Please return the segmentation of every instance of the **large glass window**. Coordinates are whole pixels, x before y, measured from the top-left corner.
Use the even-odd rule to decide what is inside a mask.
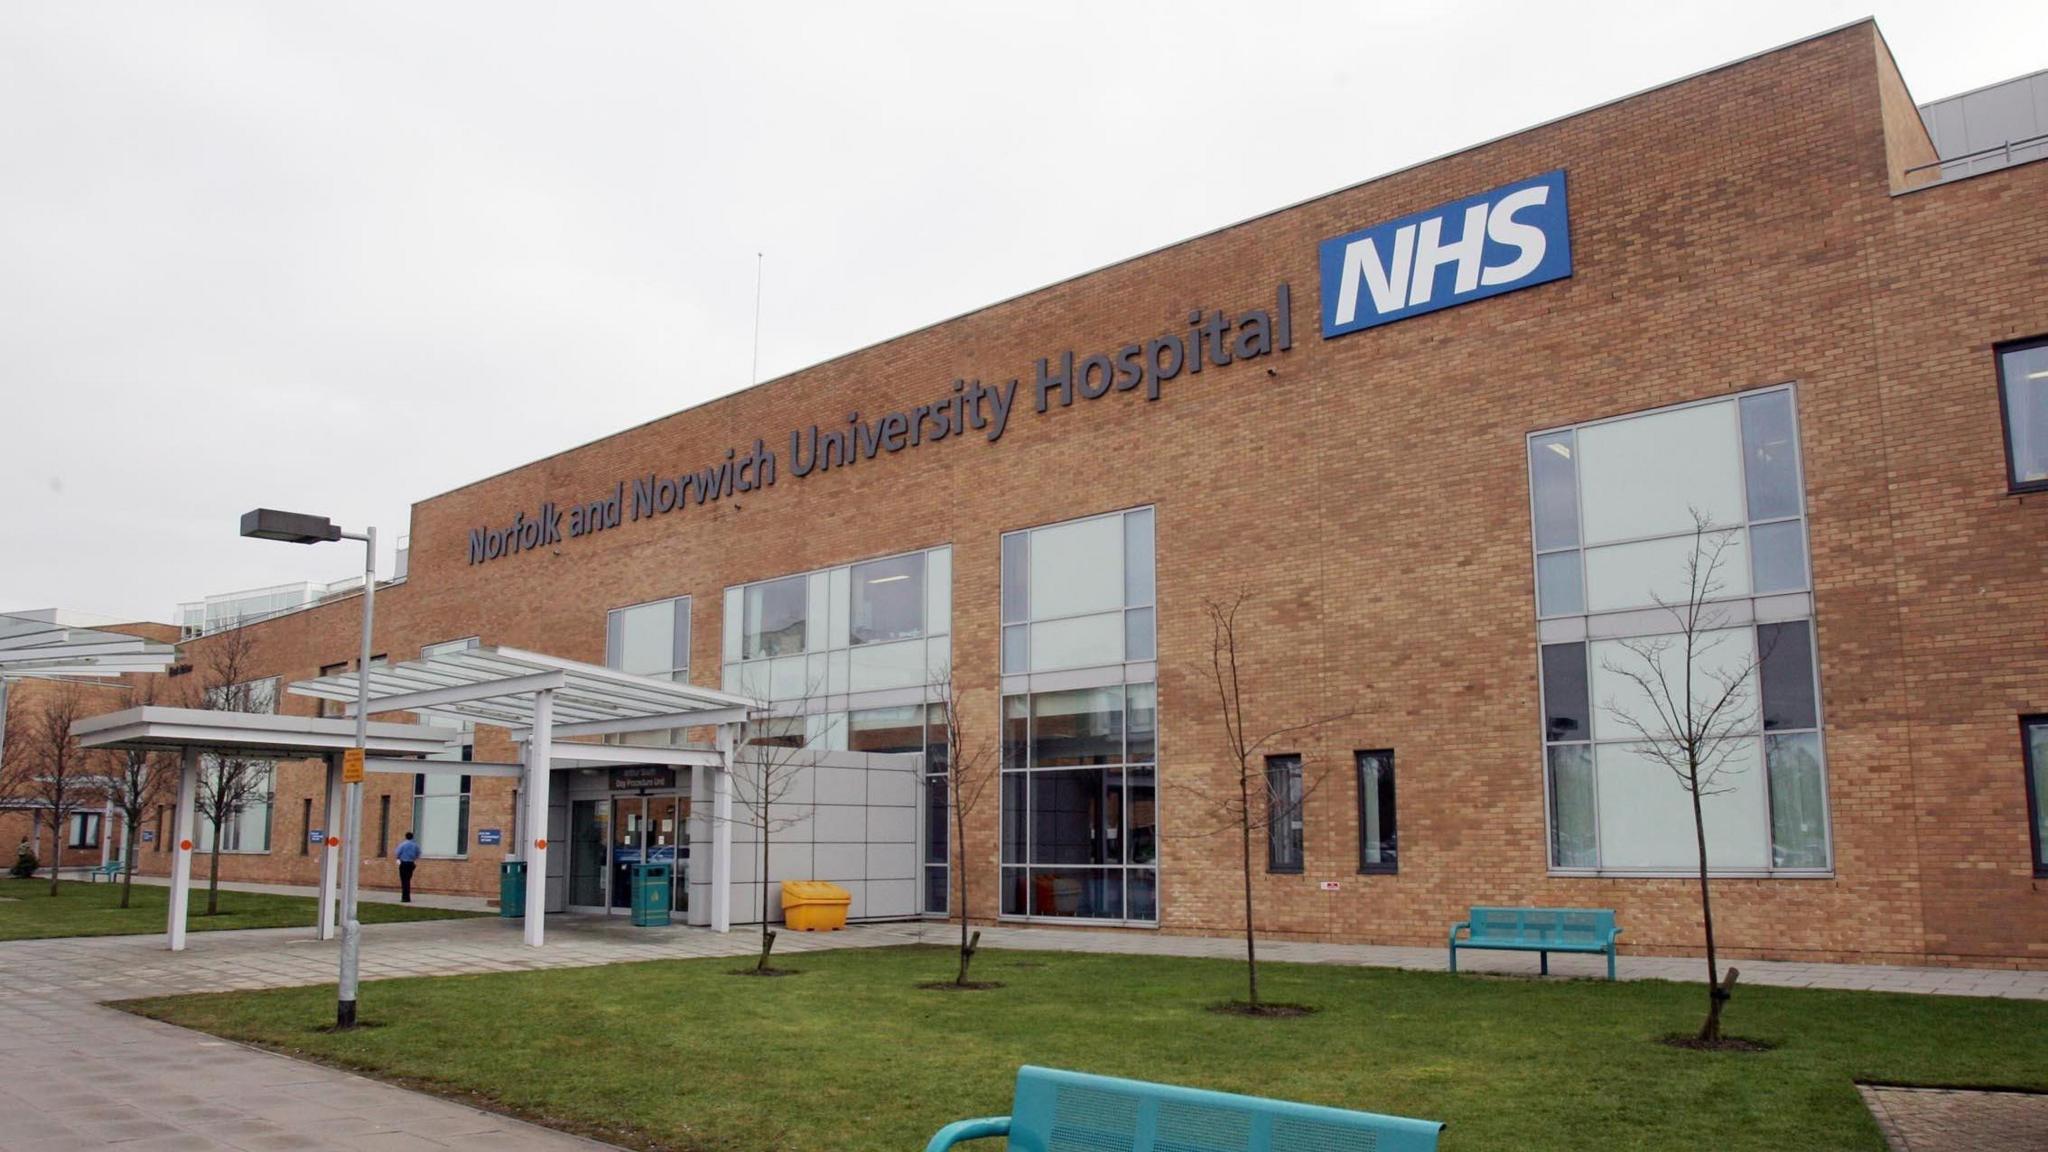
[[[851,602],[850,643],[860,645],[918,638],[925,633],[924,554],[913,554],[852,565],[850,572]]]
[[[1003,915],[1156,922],[1157,802],[1156,766],[1151,762],[1156,746],[1156,691],[1151,683],[1009,697],[1004,703],[1002,830]]]
[[[1395,872],[1398,865],[1398,842],[1395,794],[1394,755],[1391,749],[1356,752],[1360,827],[1360,872]]]
[[[1539,626],[1544,786],[1553,869],[1630,872],[1690,871],[1698,866],[1690,795],[1656,753],[1669,737],[1668,702],[1647,694],[1636,672],[1682,696],[1689,680],[1700,708],[1707,692],[1738,686],[1724,714],[1737,721],[1719,753],[1720,776],[1703,806],[1710,866],[1723,872],[1825,872],[1830,866],[1826,788],[1794,393],[1788,386],[1532,435],[1528,443]],[[1698,636],[1689,670],[1672,608],[1687,602],[1695,546],[1720,561],[1702,580],[1710,628]]]
[[[2039,338],[1997,349],[2003,418],[2005,426],[2010,488],[2017,491],[2048,490],[2048,338]]]
[[[863,695],[927,687],[950,662],[951,549],[942,547],[730,588],[726,592],[724,688],[775,704],[847,696],[852,709],[883,702]],[[843,715],[812,721],[806,738],[826,740],[829,747],[844,748]]]
[[[213,773],[211,782],[202,785],[202,808],[196,821],[198,851],[212,852],[216,832],[209,805],[204,802],[207,795],[217,795],[223,784],[240,802],[231,805],[219,837],[221,851],[225,853],[268,853],[271,848],[271,818],[274,805],[274,768],[267,763],[229,762],[224,764],[212,756],[202,757],[201,773]]]
[[[95,848],[100,845],[101,829],[101,812],[73,812],[69,819],[69,827],[68,846],[72,848]]]
[[[1156,658],[1154,515],[1146,508],[1005,534],[1003,541],[1003,606],[1002,671],[1012,674],[1107,666]]]
[[[2022,720],[2022,730],[2034,871],[2037,876],[2048,877],[2048,716],[2033,716]]]
[[[805,651],[807,600],[807,585],[803,577],[790,577],[748,586],[744,591],[744,624],[742,657],[747,660],[796,654]]]
[[[683,596],[614,609],[607,616],[606,666],[637,675],[683,682],[689,679],[691,631],[690,598]]]
[[[415,775],[412,831],[426,857],[466,858],[469,818],[471,776],[448,773],[419,773]]]
[[[1279,873],[1301,873],[1304,868],[1304,786],[1302,761],[1298,755],[1266,756],[1266,806],[1268,857],[1268,871]]]

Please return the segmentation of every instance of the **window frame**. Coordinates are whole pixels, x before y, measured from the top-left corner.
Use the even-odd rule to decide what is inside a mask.
[[[1358,872],[1362,875],[1396,875],[1399,869],[1398,828],[1398,774],[1396,770],[1396,757],[1394,748],[1354,749],[1354,763],[1359,805],[1358,811],[1359,851]],[[1372,757],[1383,757],[1391,793],[1396,806],[1384,814],[1396,845],[1391,861],[1369,862],[1366,858],[1367,843],[1365,818],[1366,804],[1366,787],[1365,772],[1367,760]]]
[[[1158,664],[1158,614],[1159,524],[1157,504],[1144,503],[1081,516],[1028,525],[1001,531],[998,546],[998,673],[1003,676],[1042,676],[1110,667]],[[1127,564],[1130,548],[1129,517],[1141,513],[1149,515],[1152,582],[1149,596],[1141,602],[1131,600],[1126,567],[1124,597],[1119,607],[1046,616],[1037,616],[1030,593],[1030,565],[1036,532],[1115,517],[1118,521],[1122,548],[1119,561]],[[1035,669],[1032,658],[1032,630],[1039,625],[1054,624],[1116,614],[1122,627],[1121,659],[1110,663]],[[1011,581],[1004,558],[1011,538],[1023,539],[1024,588],[1020,616],[1010,616]],[[1149,621],[1151,655],[1132,656],[1129,641],[1132,617],[1141,616]],[[1005,651],[1011,634],[1022,636],[1018,651],[1022,667],[1015,669],[1005,667]]]
[[[466,773],[459,776],[459,791],[454,794],[424,792],[429,773],[415,773],[412,797],[410,832],[413,838],[421,847],[421,859],[452,860],[467,860],[470,855],[470,819],[473,802],[475,777]],[[423,806],[422,801],[458,799],[457,839],[458,853],[452,854],[426,853],[426,843],[420,826]],[[464,761],[470,759],[465,748]]]
[[[2033,874],[2037,879],[2048,879],[2048,843],[2042,842],[2041,831],[2043,805],[2048,803],[2048,798],[2041,795],[2036,783],[2036,775],[2048,767],[2036,764],[2030,730],[2037,727],[2048,729],[2048,713],[2022,714],[2019,719],[2021,743],[2021,757],[2025,780],[2028,832],[2032,858]]]
[[[2048,480],[2019,481],[2006,376],[2006,357],[2010,354],[2048,346],[2048,334],[1993,344],[1994,374],[1997,388],[2001,427],[2001,442],[2005,455],[2005,477],[2007,494],[2018,495],[2048,492]]]
[[[74,810],[69,814],[71,827],[67,830],[66,847],[74,849],[99,848],[102,840],[101,811]]]
[[[1267,873],[1277,875],[1301,875],[1305,873],[1306,855],[1305,810],[1305,766],[1301,754],[1283,753],[1266,755],[1264,762],[1264,784],[1266,792]],[[1278,855],[1279,840],[1275,833],[1283,819],[1282,811],[1276,807],[1275,769],[1291,770],[1300,799],[1289,806],[1285,830],[1295,853],[1292,865],[1279,861]]]

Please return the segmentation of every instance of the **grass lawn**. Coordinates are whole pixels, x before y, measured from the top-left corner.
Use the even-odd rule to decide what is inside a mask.
[[[777,980],[732,976],[730,959],[374,982],[361,995],[366,1029],[331,1035],[332,989],[318,987],[133,1001],[123,1006],[150,1016],[467,1098],[636,1147],[690,1150],[913,1150],[950,1119],[1007,1112],[1014,1068],[1028,1062],[1449,1121],[1445,1149],[1883,1149],[1852,1081],[2048,1087],[2048,1003],[1743,987],[1728,1012],[1731,1033],[1778,1044],[1768,1053],[1701,1053],[1665,1047],[1657,1037],[1698,1027],[1704,993],[1694,986],[1647,982],[1536,981],[1323,966],[1263,965],[1268,997],[1319,1005],[1320,1013],[1296,1019],[1250,1019],[1207,1012],[1204,1006],[1241,993],[1241,968],[1226,962],[1172,958],[984,951],[975,974],[1007,986],[979,994],[918,990],[916,982],[950,974],[949,950],[845,950],[789,958],[802,974]]]
[[[133,886],[129,909],[119,909],[120,883],[63,881],[57,897],[50,897],[47,879],[20,880],[11,878],[0,879],[0,941],[44,938],[162,933],[165,929],[169,891],[167,887],[138,883]],[[204,882],[194,882],[188,919],[188,931],[313,926],[318,905],[314,898],[222,890],[218,914],[202,916],[206,900]],[[357,905],[363,924],[462,917],[477,913],[363,901]]]

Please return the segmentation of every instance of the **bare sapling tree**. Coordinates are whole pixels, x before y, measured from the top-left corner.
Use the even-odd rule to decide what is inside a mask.
[[[1228,776],[1217,789],[1183,783],[1203,799],[1220,821],[1206,833],[1234,834],[1240,853],[1247,987],[1245,1010],[1254,1015],[1270,1014],[1261,998],[1258,969],[1253,855],[1255,832],[1270,836],[1281,823],[1298,819],[1304,805],[1328,773],[1303,765],[1300,773],[1282,779],[1267,771],[1263,758],[1289,737],[1301,737],[1356,714],[1345,712],[1270,727],[1262,726],[1245,696],[1240,615],[1249,598],[1242,590],[1228,601],[1204,600],[1213,633],[1209,675],[1215,689],[1226,742]],[[1288,1010],[1274,1005],[1272,1013]]]
[[[207,901],[204,916],[218,915],[221,857],[231,824],[268,791],[268,764],[236,755],[212,755],[199,771],[194,806],[211,831]],[[274,690],[268,681],[255,681],[254,639],[247,629],[237,627],[213,634],[205,653],[205,670],[199,706],[207,710],[235,712],[270,712],[274,707]]]
[[[972,720],[967,716],[962,694],[948,663],[935,674],[931,687],[943,714],[945,744],[942,763],[933,767],[944,768],[946,801],[952,826],[954,887],[958,895],[958,914],[960,922],[959,964],[954,984],[959,987],[970,987],[969,969],[978,946],[979,932],[971,929],[970,868],[966,850],[968,822],[996,775],[993,738],[976,732]]]
[[[756,963],[750,971],[762,975],[783,974],[768,963],[777,934],[772,928],[770,868],[772,836],[810,819],[809,807],[790,804],[790,796],[813,758],[809,753],[819,736],[804,714],[762,717],[748,723],[746,737],[737,751],[730,781],[735,822],[752,830],[759,861],[761,943]],[[806,701],[816,694],[807,691]]]
[[[1689,797],[1698,859],[1697,877],[1704,932],[1709,1004],[1697,1041],[1714,1045],[1722,1040],[1721,1016],[1740,972],[1730,967],[1724,982],[1719,971],[1709,877],[1709,848],[1704,818],[1705,798],[1732,790],[1732,776],[1742,769],[1733,758],[1753,745],[1757,728],[1756,674],[1762,657],[1751,642],[1752,629],[1736,625],[1722,598],[1729,588],[1723,573],[1735,533],[1714,527],[1704,512],[1694,508],[1691,549],[1682,563],[1683,586],[1680,596],[1653,595],[1652,600],[1671,618],[1670,632],[1615,641],[1622,655],[1603,659],[1602,668],[1625,683],[1628,699],[1602,701],[1602,710],[1635,737],[1630,748],[1636,755],[1668,769]]]
[[[104,783],[88,772],[96,755],[81,748],[71,731],[73,724],[89,715],[78,686],[67,682],[55,685],[34,711],[29,710],[9,736],[6,776],[0,779],[0,793],[49,814],[51,830],[49,896],[58,896],[64,831],[68,815],[85,805],[89,795]]]
[[[119,903],[120,908],[129,908],[139,842],[139,829],[148,811],[173,792],[180,766],[161,753],[129,749],[114,754],[114,760],[107,773],[107,800],[121,814],[123,825],[122,850],[122,888]],[[158,679],[152,676],[144,678],[132,699],[136,706],[149,706],[157,701]]]

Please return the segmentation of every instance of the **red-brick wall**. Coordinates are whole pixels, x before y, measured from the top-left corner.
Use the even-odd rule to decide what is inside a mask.
[[[693,595],[693,680],[718,685],[725,586],[945,542],[953,546],[953,658],[973,726],[995,732],[1000,532],[1138,504],[1157,506],[1162,929],[1218,932],[1238,927],[1237,860],[1191,788],[1224,780],[1225,747],[1208,686],[1205,600],[1248,593],[1244,675],[1259,724],[1351,711],[1353,717],[1289,747],[1331,778],[1308,804],[1305,873],[1255,877],[1263,929],[1318,938],[1435,945],[1470,903],[1614,906],[1633,949],[1682,952],[1698,947],[1697,891],[1689,880],[1553,878],[1547,871],[1524,435],[1532,430],[1791,381],[1800,404],[1835,857],[1832,879],[1719,880],[1716,915],[1723,945],[1738,955],[2048,964],[2048,898],[2030,872],[2016,715],[2048,709],[2043,499],[2006,496],[1991,344],[2048,330],[2048,163],[1894,195],[1900,87],[1873,26],[1865,23],[1359,186],[930,327],[415,505],[410,580],[379,595],[378,650],[411,659],[423,644],[464,636],[594,661],[603,657],[605,609],[672,595]],[[1570,279],[1324,342],[1317,333],[1317,241],[1561,166],[1569,175],[1575,273]],[[1292,350],[1168,382],[1158,403],[1124,392],[1039,415],[1029,407],[1033,362],[1183,331],[1191,308],[1266,309],[1282,280],[1294,294]],[[623,478],[704,467],[761,437],[782,459],[775,487],[471,567],[467,533],[540,506],[599,498]],[[999,384],[1016,375],[1018,406],[1000,443],[968,435],[799,480],[789,473],[788,431],[940,400],[956,376]],[[1351,750],[1384,746],[1398,751],[1402,861],[1399,875],[1358,876]],[[346,601],[253,627],[264,666],[295,679],[352,654],[356,604]],[[312,882],[314,860],[296,855],[298,797],[319,786],[312,767],[281,773],[277,851],[228,863],[228,876]],[[964,847],[987,916],[995,886],[997,804],[990,794]],[[467,865],[427,865],[423,885],[488,891],[500,851],[476,847]],[[482,781],[470,824],[511,828],[509,784]],[[478,757],[508,760],[511,749],[487,731]],[[404,785],[393,793],[393,829],[410,820]],[[389,861],[370,861],[365,878],[391,884]]]

